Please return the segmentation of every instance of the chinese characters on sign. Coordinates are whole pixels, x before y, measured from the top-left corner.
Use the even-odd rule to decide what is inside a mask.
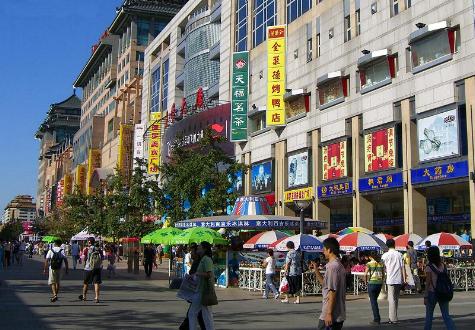
[[[395,160],[395,154],[396,150],[395,141],[395,130],[394,126],[389,128],[385,128],[371,133],[365,134],[365,172],[380,171],[396,167]]]
[[[274,126],[285,125],[285,105],[284,101],[286,74],[285,58],[286,50],[286,26],[273,26],[267,28],[268,71],[267,75],[268,79],[267,101],[266,116],[266,126]]]
[[[284,195],[284,199],[285,203],[289,203],[294,201],[295,200],[299,200],[303,199],[307,200],[312,199],[313,195],[313,190],[312,186],[307,188],[297,189],[295,190],[285,191]]]
[[[84,165],[78,165],[76,170],[75,177],[75,184],[78,188],[79,191],[84,194],[86,191],[86,169]]]
[[[347,176],[347,141],[346,140],[328,145],[322,147],[322,160],[323,164],[322,168],[323,174],[323,180],[328,181],[343,178]]]
[[[133,169],[137,166],[135,158],[141,159],[144,159],[143,146],[143,141],[144,141],[143,137],[145,130],[145,125],[143,124],[137,124],[135,125],[134,134],[134,148]]]
[[[427,167],[416,169],[411,170],[411,180],[412,184],[426,183],[428,182],[441,181],[451,179],[466,177],[468,176],[468,160],[461,161],[445,164]]]
[[[150,125],[149,147],[148,164],[148,175],[155,175],[159,173],[160,155],[161,149],[160,151],[161,137],[161,112],[152,112],[150,115],[149,125]]]
[[[64,197],[64,179],[61,179],[58,183],[56,187],[56,206],[58,206],[59,207],[63,205]]]
[[[175,227],[178,228],[206,227],[209,228],[261,228],[266,229],[285,228],[283,229],[292,228],[298,228],[300,224],[300,220],[230,220],[226,221],[180,221],[175,223]],[[305,226],[309,228],[325,228],[325,223],[318,221],[305,221]]]
[[[363,192],[364,191],[368,191],[384,189],[402,187],[403,185],[403,177],[401,172],[397,173],[377,176],[375,177],[365,178],[359,179],[359,191]]]
[[[99,149],[90,149],[89,151],[88,164],[88,169],[86,183],[87,194],[91,194],[94,192],[92,187],[91,184],[92,175],[95,169],[100,168],[102,159],[101,150]]]
[[[120,171],[124,178],[125,182],[128,182],[131,176],[132,168],[131,169],[132,163],[131,157],[132,153],[132,139],[133,129],[132,125],[121,124],[119,134],[119,146],[118,163],[118,167]]]
[[[318,186],[318,199],[323,198],[335,196],[346,195],[351,194],[353,190],[352,181],[347,181],[349,182],[338,183],[326,185]]]
[[[231,141],[235,142],[240,141],[247,141],[247,123],[248,101],[248,94],[249,90],[248,88],[249,66],[249,54],[246,50],[245,52],[238,52],[233,54],[232,90],[231,103]]]

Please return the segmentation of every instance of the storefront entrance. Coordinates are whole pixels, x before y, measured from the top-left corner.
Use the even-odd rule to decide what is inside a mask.
[[[373,231],[376,233],[384,233],[396,236],[404,233],[404,207],[403,194],[402,190],[397,190],[395,191],[391,191],[381,192],[365,195],[365,198],[369,200],[373,205]]]
[[[337,198],[325,201],[324,203],[330,208],[330,232],[334,233],[342,229],[353,225],[353,203],[351,197],[343,197],[341,198]]]

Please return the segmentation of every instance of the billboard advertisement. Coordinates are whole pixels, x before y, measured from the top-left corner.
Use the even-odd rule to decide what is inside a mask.
[[[338,142],[323,146],[322,149],[322,169],[323,173],[322,177],[324,181],[329,181],[346,177],[348,176],[347,169],[347,141],[343,140]]]
[[[150,124],[149,150],[148,159],[148,167],[147,165],[149,175],[157,175],[159,172],[161,145],[161,112],[152,112],[150,115],[149,126]]]
[[[388,127],[390,128],[385,128],[369,133],[365,134],[364,138],[365,146],[365,172],[370,172],[386,170],[396,167],[396,156],[395,127]]]
[[[131,156],[132,158],[133,130],[133,126],[131,125],[121,124],[119,134],[119,147],[118,162],[117,164],[119,169],[124,177],[126,183],[128,182],[131,176],[132,172],[132,161]]]
[[[266,123],[267,127],[274,126],[281,126],[285,125],[285,104],[284,100],[286,76],[286,60],[285,56],[286,52],[286,28],[285,24],[280,26],[272,26],[267,28],[267,58],[268,64],[267,75],[268,79],[267,94]]]
[[[99,149],[91,149],[89,150],[88,161],[88,167],[86,183],[87,194],[89,194],[93,193],[93,189],[91,186],[91,180],[94,170],[101,167],[102,157],[101,150]]]
[[[290,155],[288,157],[288,188],[292,188],[300,186],[308,185],[309,181],[309,158],[308,151],[307,151],[296,154]]]
[[[417,131],[419,155],[419,160],[422,162],[435,159],[459,155],[459,119],[457,110],[453,109],[445,112],[434,115],[429,117],[423,118],[417,120]]]
[[[136,124],[134,130],[134,147],[133,153],[134,151],[133,158],[133,169],[137,166],[135,158],[143,159],[144,158],[143,145],[145,129],[145,124]]]
[[[248,102],[249,84],[248,86],[249,72],[249,52],[247,51],[241,52],[233,53],[232,90],[231,109],[231,141],[235,142],[247,140],[247,122]]]
[[[252,193],[260,193],[269,192],[273,191],[272,168],[272,164],[271,160],[266,162],[259,163],[257,164],[253,164],[251,168],[251,172],[252,188],[251,186]]]

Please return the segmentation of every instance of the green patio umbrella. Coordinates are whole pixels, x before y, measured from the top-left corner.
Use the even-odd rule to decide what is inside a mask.
[[[172,227],[166,227],[168,228],[163,228],[156,231],[150,234],[151,243],[155,244],[170,245],[172,239],[182,233],[184,232],[180,229]]]
[[[185,230],[180,234],[176,236],[171,240],[170,244],[175,244],[175,245],[196,243],[198,244],[203,241],[207,241],[211,244],[220,244],[225,245],[229,242],[225,239],[218,233],[214,230],[208,228],[202,227],[194,227]]]
[[[61,238],[58,238],[60,237],[49,235],[42,237],[42,242],[50,243]]]

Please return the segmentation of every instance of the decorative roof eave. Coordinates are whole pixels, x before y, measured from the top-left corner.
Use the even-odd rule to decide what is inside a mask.
[[[81,71],[73,85],[74,88],[81,87],[85,87],[86,84],[91,72],[94,69],[95,65],[107,55],[107,50],[111,49],[119,37],[115,35],[109,35],[100,42],[96,50],[92,54],[86,64]]]

